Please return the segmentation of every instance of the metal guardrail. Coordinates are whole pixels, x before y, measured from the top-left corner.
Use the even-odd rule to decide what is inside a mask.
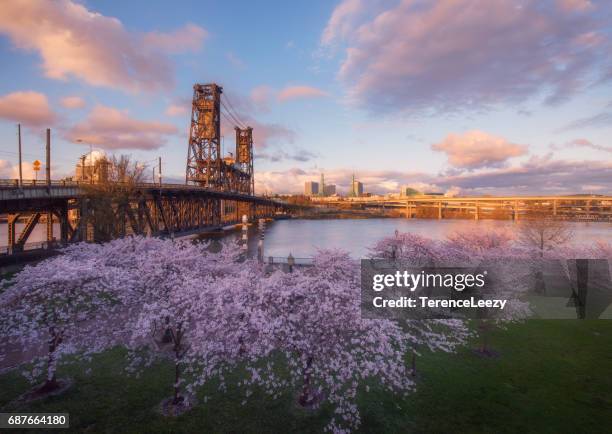
[[[264,258],[264,263],[271,265],[289,265],[291,259],[288,257],[277,257],[269,256]],[[313,265],[313,258],[292,258],[293,262],[292,265]]]
[[[42,250],[46,250],[52,248],[58,248],[63,246],[59,241],[41,241],[39,242],[32,242],[23,244],[23,249],[19,250],[20,251]],[[0,255],[7,255],[11,254],[9,246],[0,246]]]
[[[20,187],[19,179],[0,179],[0,188],[8,188],[12,189],[19,188],[25,189],[44,188],[50,185],[52,187],[84,187],[100,185],[102,184],[89,181],[57,180],[52,180],[49,185],[45,180],[23,180]],[[162,184],[150,182],[131,183],[113,182],[112,185],[120,186],[124,185],[132,188],[181,190],[198,191],[209,192],[213,194],[225,193],[234,195],[249,196],[248,194],[237,192],[228,192],[220,191],[196,185],[186,184],[164,183]],[[254,196],[260,199],[272,201],[282,205],[290,205],[288,202],[280,199],[264,196]]]

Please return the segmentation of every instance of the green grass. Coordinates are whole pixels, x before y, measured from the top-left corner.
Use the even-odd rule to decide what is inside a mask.
[[[405,399],[375,388],[359,394],[359,405],[363,422],[360,432],[509,433],[609,433],[612,425],[612,321],[532,320],[492,334],[491,346],[501,353],[499,358],[481,358],[466,347],[456,354],[426,354],[418,360],[419,379],[417,391]],[[257,392],[242,407],[243,394],[231,378],[227,393],[216,392],[213,384],[201,393],[213,398],[178,418],[165,418],[155,413],[154,407],[171,393],[172,371],[170,364],[161,363],[149,368],[139,379],[122,374],[125,351],[117,349],[96,357],[92,364],[93,372],[86,376],[84,367],[77,364],[61,369],[60,376],[71,376],[76,382],[65,394],[34,403],[19,411],[44,412],[69,412],[72,432],[181,433],[207,432],[222,433],[257,433],[320,432],[330,418],[331,409],[324,408],[316,412],[298,411],[293,404],[293,391],[287,391],[277,400]],[[18,373],[13,372],[0,377],[0,407],[5,405],[31,387]]]

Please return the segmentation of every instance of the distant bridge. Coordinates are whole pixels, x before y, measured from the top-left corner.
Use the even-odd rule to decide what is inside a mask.
[[[328,198],[313,198],[314,203],[330,206],[365,209],[370,208],[392,210],[408,218],[434,218],[438,219],[453,218],[467,218],[476,220],[487,218],[519,220],[535,213],[539,215],[546,215],[559,219],[583,221],[612,221],[612,196],[576,195],[566,196],[510,196],[488,197],[455,197],[433,196],[411,196],[391,198],[383,197]]]

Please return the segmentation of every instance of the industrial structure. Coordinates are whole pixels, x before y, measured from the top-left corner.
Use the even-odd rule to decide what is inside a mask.
[[[186,183],[220,191],[254,194],[253,151],[253,136],[251,127],[242,128],[236,127],[236,147],[235,158],[224,159],[221,154],[221,113],[223,88],[213,83],[211,84],[195,84],[193,96],[190,133],[186,169]]]

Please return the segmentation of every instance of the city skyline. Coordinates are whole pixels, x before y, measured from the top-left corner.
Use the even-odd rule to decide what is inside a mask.
[[[243,3],[237,15],[234,4],[179,2],[170,10],[161,4],[88,1],[29,2],[16,0],[5,5],[0,21],[0,57],[4,66],[0,86],[0,178],[16,178],[16,123],[23,123],[24,161],[44,160],[44,128],[52,127],[54,176],[72,176],[79,157],[91,149],[118,154],[132,154],[135,159],[152,165],[162,155],[165,180],[184,181],[192,87],[194,83],[218,82],[241,119],[254,128],[256,192],[301,193],[305,182],[326,173],[326,182],[346,191],[355,172],[371,193],[398,192],[402,185],[420,190],[472,194],[525,194],[610,193],[612,185],[612,120],[611,5],[603,1],[567,0],[490,2],[485,0],[368,2],[356,0],[287,5],[277,1],[262,5]],[[224,119],[224,151],[234,148],[233,125]],[[207,10],[206,15],[193,17],[196,10]],[[255,23],[264,30],[251,35]],[[24,163],[24,176],[34,176]]]

